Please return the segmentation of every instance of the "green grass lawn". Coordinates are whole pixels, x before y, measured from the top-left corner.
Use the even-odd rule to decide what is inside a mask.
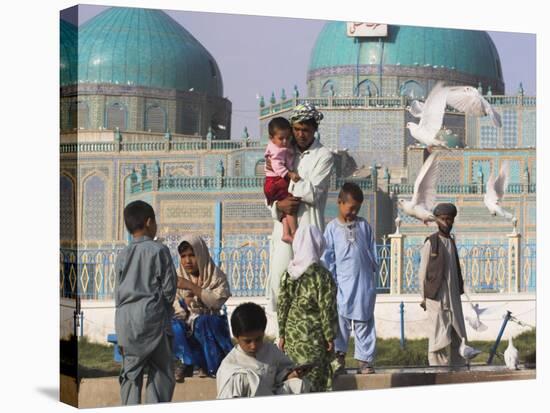
[[[427,352],[428,346],[428,339],[405,340],[405,349],[400,348],[400,339],[377,339],[377,353],[374,366],[383,367],[428,366]],[[536,330],[530,330],[519,335],[514,338],[514,346],[519,350],[521,363],[529,362],[534,363],[534,357],[536,345]],[[495,341],[472,341],[468,343],[471,347],[484,351],[471,361],[471,365],[480,364],[486,364],[489,357],[489,353]],[[353,358],[354,344],[351,338],[348,352],[346,356],[346,367],[354,368],[359,364]],[[497,349],[497,354],[502,354],[508,345],[508,340],[501,341]],[[505,360],[497,355],[493,359],[492,365],[503,365]]]
[[[427,339],[406,340],[405,349],[401,350],[399,339],[377,339],[377,354],[374,366],[384,367],[428,366],[427,353],[428,344]],[[90,343],[85,337],[79,339],[78,352],[79,377],[94,377],[115,376],[119,374],[120,365],[113,360],[113,344],[104,344]],[[536,330],[531,330],[514,337],[514,344],[519,351],[521,363],[529,362],[534,363],[536,340]],[[489,356],[489,352],[494,342],[484,341],[471,341],[470,345],[483,351],[471,364],[485,364]],[[354,342],[351,338],[346,360],[346,367],[352,368],[357,366],[357,361],[353,359]],[[507,340],[500,343],[497,352],[503,353],[508,344]],[[496,356],[493,360],[493,364],[498,365],[505,364],[500,357]]]

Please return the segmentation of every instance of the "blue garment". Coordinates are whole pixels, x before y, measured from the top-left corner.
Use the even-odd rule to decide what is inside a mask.
[[[375,279],[378,268],[378,261],[375,240],[373,230],[365,219],[358,216],[354,222],[343,224],[336,217],[327,226],[324,233],[326,248],[322,258],[322,263],[331,273],[337,285],[337,306],[339,315],[352,320],[367,321],[373,317],[376,294],[376,288]]]
[[[376,349],[376,342],[375,319],[373,316],[369,321],[363,321],[353,320],[353,327],[355,339],[354,359],[367,362],[370,364],[374,361]],[[347,353],[350,334],[352,327],[352,320],[339,315],[338,324],[339,324],[338,333],[335,342],[335,352]]]
[[[233,345],[231,341],[226,315],[200,315],[194,321],[192,333],[185,322],[174,318],[172,321],[172,327],[174,335],[174,356],[185,364],[200,367],[210,375],[215,375],[224,357],[233,349]]]

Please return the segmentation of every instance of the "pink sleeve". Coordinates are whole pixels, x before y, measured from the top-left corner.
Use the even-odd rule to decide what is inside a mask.
[[[288,159],[292,159],[292,150],[288,148],[282,148],[278,147],[270,142],[267,147],[265,154],[265,156],[270,158],[271,162],[271,167],[273,171],[276,176],[284,177],[289,173],[288,165],[292,165],[292,162],[288,163]]]
[[[280,177],[284,177],[288,174],[289,170],[286,165],[287,159],[288,148],[278,148],[278,150],[272,153],[271,160],[271,165],[274,172]]]

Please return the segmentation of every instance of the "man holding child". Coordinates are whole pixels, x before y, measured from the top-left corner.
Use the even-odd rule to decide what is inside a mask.
[[[281,276],[286,269],[293,255],[291,245],[282,240],[283,226],[280,220],[281,214],[297,215],[298,227],[303,224],[316,226],[322,233],[324,229],[324,214],[327,198],[331,171],[333,167],[333,154],[315,138],[315,133],[318,129],[319,123],[324,117],[311,103],[305,103],[295,107],[289,118],[294,138],[294,170],[300,178],[297,182],[291,182],[289,188],[291,195],[284,199],[274,202],[270,207],[274,224],[270,248],[271,253],[269,278],[267,285],[268,311],[277,311],[277,299]],[[269,157],[266,161],[267,168],[271,167]]]

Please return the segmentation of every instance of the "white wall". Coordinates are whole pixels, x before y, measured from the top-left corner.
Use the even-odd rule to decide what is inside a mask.
[[[376,330],[378,338],[400,338],[400,317],[399,308],[400,302],[404,301],[405,321],[405,338],[410,339],[426,337],[427,328],[426,321],[426,314],[419,305],[421,299],[416,295],[405,295],[393,296],[380,294],[377,298],[375,309]],[[466,321],[468,340],[494,340],[500,330],[503,315],[509,310],[516,317],[526,323],[534,326],[536,322],[536,303],[534,294],[515,294],[511,295],[499,294],[497,295],[475,295],[471,297],[474,303],[479,303],[480,308],[488,308],[487,314],[482,315],[481,319],[489,328],[483,332],[475,332]],[[109,333],[114,333],[114,301],[83,300],[81,306],[84,316],[83,334],[92,342],[107,343],[106,338]],[[66,338],[73,330],[73,322],[74,300],[61,300],[61,337]],[[227,303],[229,316],[235,307],[243,302],[252,301],[264,306],[266,302],[265,297],[231,297]],[[507,339],[510,335],[514,336],[529,329],[510,321],[505,330],[503,338]],[[267,335],[275,337],[276,321],[275,314],[268,314],[268,320]],[[463,296],[463,306],[465,317],[471,313],[470,305]]]

